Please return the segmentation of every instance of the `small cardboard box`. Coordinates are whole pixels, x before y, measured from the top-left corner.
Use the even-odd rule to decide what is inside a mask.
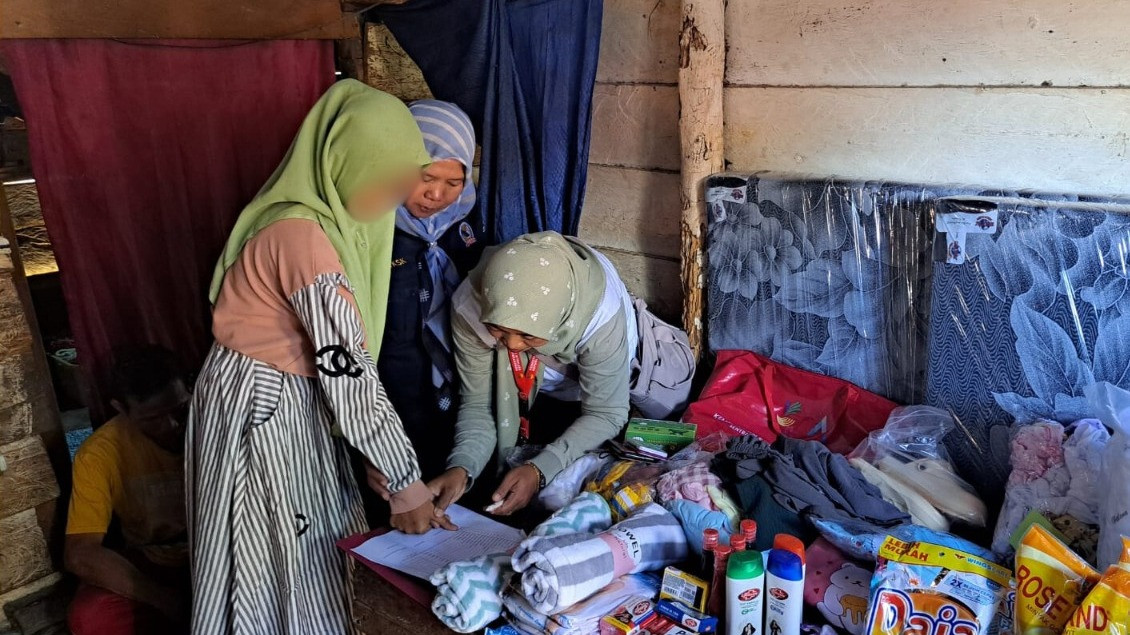
[[[675,453],[689,445],[695,440],[697,426],[692,424],[636,418],[630,420],[625,431],[625,441],[639,440],[649,445],[662,448],[669,454]]]
[[[642,626],[655,616],[655,602],[643,597],[636,597],[629,600],[620,606],[610,614],[602,618],[599,627],[599,635],[636,635]]]

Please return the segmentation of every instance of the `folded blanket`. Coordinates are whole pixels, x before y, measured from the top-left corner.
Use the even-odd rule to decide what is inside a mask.
[[[522,630],[555,635],[590,635],[598,631],[601,619],[632,598],[650,599],[658,595],[662,579],[655,573],[645,572],[620,577],[594,595],[556,615],[545,616],[532,607],[522,594],[521,590],[511,583],[503,593],[504,616]]]
[[[622,575],[659,569],[683,559],[687,554],[686,538],[678,520],[659,504],[650,503],[607,531],[597,535],[570,534],[525,540],[512,557],[512,567],[522,575],[521,588],[531,606],[543,614],[551,615],[593,595]]]
[[[481,629],[501,615],[502,605],[501,592],[514,572],[511,563],[511,556],[507,553],[497,553],[484,556],[471,561],[452,563],[440,569],[431,576],[430,581],[438,590],[432,605],[433,612],[448,628],[463,633],[470,633]],[[588,534],[607,529],[611,524],[611,512],[606,502],[596,493],[583,493],[536,528],[531,534],[531,538],[554,536],[572,533]]]

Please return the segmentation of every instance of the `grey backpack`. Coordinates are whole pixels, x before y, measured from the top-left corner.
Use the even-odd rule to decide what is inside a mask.
[[[650,312],[644,299],[635,298],[634,303],[639,335],[639,349],[631,364],[630,402],[646,418],[663,419],[685,408],[688,402],[696,366],[695,359],[685,332],[663,321]]]

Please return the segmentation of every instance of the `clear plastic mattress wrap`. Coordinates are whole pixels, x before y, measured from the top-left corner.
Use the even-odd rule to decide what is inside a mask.
[[[864,181],[727,173],[708,178],[707,332],[710,349],[749,349],[784,363],[838,377],[902,403],[934,405],[954,413],[959,429],[946,440],[955,464],[978,489],[998,495],[1007,474],[1009,424],[1043,418],[1069,423],[1087,414],[1082,387],[1103,380],[1130,389],[1130,200]]]
[[[941,200],[938,206],[936,258],[932,283],[927,402],[944,405],[968,422],[1031,421],[1041,418],[1069,423],[1091,415],[1082,388],[1099,380],[1130,387],[1130,201],[1049,200],[1013,197],[967,197]]]
[[[721,174],[707,180],[709,215],[707,295],[709,345],[712,350],[735,349],[751,350],[790,365],[845,379],[900,403],[921,403],[925,390],[929,286],[932,244],[931,217],[935,200],[955,190],[875,182],[803,179],[770,175]]]

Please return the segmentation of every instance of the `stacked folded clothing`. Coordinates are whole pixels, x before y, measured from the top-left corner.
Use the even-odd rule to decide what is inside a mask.
[[[501,615],[502,607],[501,592],[513,574],[510,553],[496,553],[465,562],[453,563],[438,570],[429,580],[438,590],[432,605],[433,613],[446,625],[457,632],[466,633],[480,630]],[[606,529],[611,525],[611,512],[606,502],[597,494],[583,493],[532,531],[531,539],[574,533],[587,534]]]

